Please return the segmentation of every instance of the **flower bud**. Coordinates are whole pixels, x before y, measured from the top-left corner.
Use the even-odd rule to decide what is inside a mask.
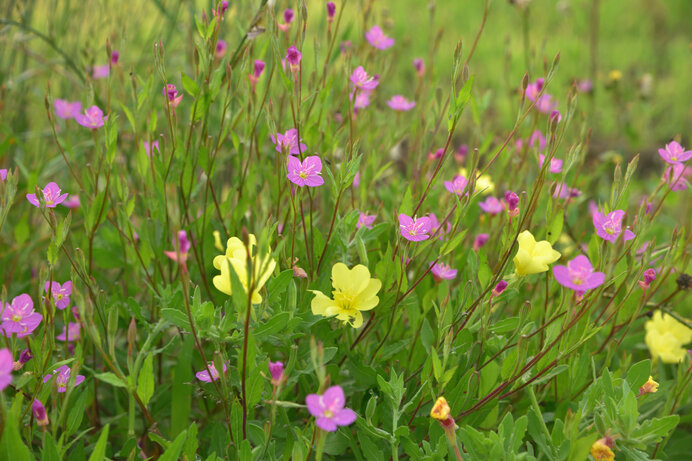
[[[19,358],[13,365],[13,371],[17,371],[21,369],[24,365],[26,363],[34,357],[29,349],[24,349],[20,354]]]
[[[491,296],[493,297],[497,297],[507,288],[508,284],[504,279],[500,280],[492,291]]]
[[[273,362],[269,361],[268,364],[269,371],[271,375],[271,381],[272,385],[277,386],[283,382],[284,378],[284,365],[281,361]]]
[[[595,460],[600,461],[614,461],[614,454],[611,449],[613,445],[613,440],[610,436],[605,436],[592,444],[591,449],[591,453]]]
[[[37,422],[38,426],[45,426],[49,424],[49,420],[45,408],[41,402],[37,399],[34,399],[32,406],[32,411],[33,415]]]
[[[331,23],[333,21],[336,11],[336,5],[332,1],[328,2],[326,7],[327,9],[327,21]]]
[[[659,383],[653,380],[652,376],[649,376],[649,378],[646,383],[639,388],[639,394],[636,396],[639,397],[648,393],[654,393],[658,391]]]

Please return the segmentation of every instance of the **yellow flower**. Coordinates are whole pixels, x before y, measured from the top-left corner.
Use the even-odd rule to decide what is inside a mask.
[[[623,75],[621,71],[616,69],[617,70],[612,70],[610,71],[608,76],[610,81],[615,82],[621,80]]]
[[[256,237],[250,233],[249,238],[249,250],[253,274],[252,278],[248,266],[248,249],[238,237],[232,237],[227,241],[226,254],[214,257],[213,264],[221,273],[213,278],[213,284],[219,290],[228,295],[232,295],[232,288],[230,268],[235,272],[246,293],[248,293],[251,278],[253,287],[251,298],[252,304],[258,304],[262,302],[262,297],[259,292],[273,272],[277,264],[271,257],[269,252],[260,258],[256,253]]]
[[[646,332],[645,340],[654,361],[660,358],[662,362],[671,364],[681,362],[684,358],[687,352],[682,346],[692,341],[692,330],[669,315],[664,314],[660,311],[656,311],[650,320],[646,322],[645,326]]]
[[[591,453],[595,460],[600,461],[614,461],[614,454],[610,447],[606,443],[606,438],[601,438],[592,444],[591,449]]]
[[[357,265],[350,270],[344,263],[336,263],[332,269],[333,300],[319,291],[311,290],[315,295],[311,304],[313,314],[327,317],[336,315],[337,319],[349,324],[355,328],[359,328],[363,322],[361,311],[371,310],[379,303],[379,299],[376,295],[382,285],[381,281],[370,277],[369,269],[362,265]]]
[[[649,393],[653,393],[657,392],[659,385],[660,384],[653,380],[652,375],[651,377],[650,375],[648,380],[644,385],[640,387],[639,392],[639,396]]]
[[[450,415],[450,408],[445,398],[443,397],[439,397],[434,404],[431,410],[430,416],[435,419],[440,421],[444,421],[448,419]]]
[[[483,174],[485,175],[478,176],[475,183],[475,188],[474,192],[480,191],[484,194],[492,193],[495,189],[494,183],[488,174]],[[466,168],[460,168],[459,173],[461,175],[468,179],[468,174]]]
[[[516,272],[518,276],[523,276],[547,271],[550,264],[556,261],[561,257],[561,253],[553,249],[551,245],[548,241],[544,241],[536,242],[534,237],[530,231],[526,230],[519,235],[517,239],[519,248],[513,260],[516,268]]]

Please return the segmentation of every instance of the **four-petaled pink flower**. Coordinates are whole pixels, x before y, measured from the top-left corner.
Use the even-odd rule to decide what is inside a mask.
[[[166,84],[163,89],[163,94],[166,96],[169,106],[174,109],[178,106],[184,96],[181,92],[179,95],[177,88],[174,84]]]
[[[552,100],[552,95],[548,94],[542,94],[538,99],[535,104],[536,110],[541,113],[547,114],[551,113],[556,110],[558,103]]]
[[[607,241],[615,242],[622,232],[623,234],[624,241],[632,240],[636,235],[628,229],[625,229],[623,233],[622,225],[622,221],[626,212],[622,210],[616,210],[605,215],[598,211],[594,212],[592,216],[592,220],[596,230],[597,235]]]
[[[215,381],[219,379],[219,375],[217,370],[215,367],[213,362],[208,362],[208,370],[206,369],[202,371],[196,373],[196,377],[201,381],[209,383],[210,382]],[[223,365],[223,369],[224,375],[227,371],[227,365],[225,362]],[[211,376],[209,375],[211,371]]]
[[[68,119],[74,118],[81,113],[82,109],[82,105],[80,101],[71,102],[61,99],[54,99],[54,105],[55,113],[59,118]]]
[[[277,25],[279,29],[287,34],[288,34],[288,30],[290,29],[290,25],[293,21],[294,17],[294,11],[289,8],[284,11],[283,16],[284,22],[283,24],[279,23]]]
[[[692,168],[688,167],[681,163],[676,163],[667,167],[663,175],[663,180],[667,183],[669,188],[673,191],[682,191],[688,189],[689,185],[689,181],[685,178],[692,175]]]
[[[268,361],[268,367],[271,377],[271,383],[275,386],[281,384],[284,379],[284,365],[281,361],[274,362]]]
[[[278,133],[270,136],[272,141],[276,146],[276,152],[282,152],[282,150],[287,149],[290,155],[295,155],[306,151],[307,149],[306,145],[302,142],[302,138],[298,143],[298,130],[294,128],[285,132],[285,134]]]
[[[308,156],[301,162],[296,156],[288,156],[288,163],[287,168],[288,172],[287,177],[292,183],[300,187],[308,186],[311,187],[316,187],[324,184],[324,179],[320,176],[322,168],[322,164],[319,156]]]
[[[479,203],[479,207],[485,212],[491,215],[496,215],[500,213],[504,210],[504,204],[498,199],[490,195],[485,201]]]
[[[605,280],[605,274],[602,272],[595,272],[593,267],[588,258],[583,255],[579,255],[567,263],[567,266],[562,265],[558,265],[553,268],[553,274],[558,283],[581,294],[587,291],[595,288],[603,284]]]
[[[110,67],[109,63],[104,65],[98,65],[93,67],[92,70],[92,78],[95,79],[102,79],[107,77],[110,73]]]
[[[351,83],[357,88],[363,90],[371,90],[375,89],[379,85],[379,81],[373,77],[369,76],[362,66],[358,66],[352,73],[350,77]]]
[[[550,162],[549,171],[555,174],[562,172],[563,160],[554,158],[552,158]],[[545,155],[539,153],[539,167],[543,166],[545,159]]]
[[[70,378],[71,371],[69,366],[63,365],[55,370],[50,374],[45,375],[42,382],[46,383],[50,380],[55,376],[55,380],[59,394],[66,392],[68,383]],[[74,387],[75,387],[83,382],[86,378],[82,375],[77,375],[75,379]]]
[[[45,203],[47,208],[55,208],[59,204],[63,202],[67,198],[68,194],[66,193],[61,195],[61,190],[58,185],[54,182],[50,182],[44,187],[43,192],[42,190]],[[39,201],[36,194],[27,194],[26,197],[29,202],[36,207],[40,207]]]
[[[67,342],[79,340],[81,337],[81,324],[77,322],[69,322],[67,329],[63,326],[63,331],[58,335],[56,337],[57,340]]]
[[[14,362],[11,353],[9,349],[5,348],[0,349],[0,391],[2,391],[11,383],[12,379],[12,374]]]
[[[94,105],[85,110],[84,114],[79,114],[75,115],[75,119],[78,124],[85,127],[92,129],[100,128],[104,125],[104,121],[108,118],[103,116],[103,111],[97,106]]]
[[[525,93],[526,98],[533,102],[535,102],[543,87],[544,83],[544,78],[538,78],[535,82],[528,84]]]
[[[21,294],[13,299],[10,304],[0,302],[0,320],[2,320],[0,327],[4,336],[8,336],[14,333],[20,338],[27,336],[33,332],[38,326],[42,320],[43,316],[41,314],[34,311],[32,298],[27,294]]]
[[[264,62],[260,60],[254,60],[253,73],[248,75],[249,81],[250,81],[253,92],[255,91],[255,87],[266,66]]]
[[[372,47],[380,50],[384,50],[393,46],[395,42],[393,38],[386,36],[380,27],[375,24],[370,30],[365,33],[365,37]]]
[[[467,185],[467,180],[464,176],[460,175],[456,175],[452,181],[445,181],[444,186],[449,192],[458,195],[462,194]]]
[[[306,398],[306,404],[309,411],[316,419],[316,425],[321,429],[329,432],[333,432],[337,430],[338,426],[346,426],[351,424],[357,419],[357,415],[352,409],[344,408],[345,404],[345,396],[342,388],[339,385],[328,388],[322,395],[316,394],[309,394]]]
[[[189,241],[185,230],[179,230],[177,237],[179,238],[173,240],[173,244],[177,249],[173,251],[164,251],[164,254],[172,260],[178,262],[183,266],[183,270],[186,270],[186,262],[191,245],[190,241]]]
[[[70,302],[70,296],[72,292],[72,282],[68,281],[61,285],[60,283],[54,281],[52,282],[46,282],[44,286],[44,292],[50,292],[55,302],[55,306],[60,310],[62,310],[69,306]]]
[[[215,57],[219,59],[223,57],[225,54],[227,50],[227,43],[223,40],[218,40],[215,49]]]
[[[638,283],[641,288],[645,291],[649,288],[651,283],[656,279],[656,274],[657,276],[655,269],[651,268],[650,268],[646,270],[645,270],[643,274],[644,280],[640,280]]]
[[[360,110],[365,108],[370,105],[371,101],[370,96],[371,91],[366,90],[358,91],[355,90],[349,94],[349,100],[353,101],[354,107],[354,112],[356,113]],[[355,100],[353,99],[355,94]]]
[[[376,218],[376,215],[368,215],[362,212],[360,212],[359,218],[356,225],[356,228],[359,229],[362,227],[365,227],[369,229],[372,229],[372,225]]]
[[[665,149],[658,149],[659,154],[667,163],[672,164],[679,164],[685,162],[691,158],[692,158],[692,150],[685,151],[685,150],[680,144],[675,141],[666,144]]]
[[[438,263],[432,264],[431,273],[433,274],[435,281],[439,283],[442,280],[453,280],[457,276],[458,270],[452,268],[448,265],[440,262],[436,262]]]
[[[416,103],[415,101],[409,101],[402,95],[397,94],[387,101],[387,105],[392,109],[396,111],[408,111],[415,107]]]
[[[535,130],[532,134],[529,139],[529,144],[531,148],[535,147],[536,143],[538,143],[537,150],[541,151],[546,148],[547,141],[543,133],[539,130]]]
[[[427,240],[430,236],[427,234],[431,231],[432,223],[429,217],[423,217],[415,219],[415,220],[409,216],[404,214],[399,214],[398,218],[400,226],[400,234],[406,239],[410,241],[420,241]]]

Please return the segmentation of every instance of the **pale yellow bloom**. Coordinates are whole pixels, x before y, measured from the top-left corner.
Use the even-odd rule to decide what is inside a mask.
[[[484,194],[490,194],[495,190],[495,186],[492,180],[489,175],[485,174],[477,177],[475,184],[475,188],[474,192],[480,191]],[[460,168],[459,173],[461,175],[468,179],[468,174],[466,168]]]
[[[450,415],[450,408],[445,398],[443,397],[439,397],[434,404],[429,415],[433,418],[438,420],[443,421],[448,419]]]
[[[357,265],[350,270],[344,263],[336,263],[332,269],[333,300],[319,291],[311,290],[315,295],[311,304],[313,314],[328,317],[336,315],[337,319],[349,324],[355,328],[359,328],[363,322],[363,317],[361,311],[367,311],[373,309],[379,302],[377,294],[382,285],[381,281],[370,277],[370,272],[366,266]]]
[[[646,331],[645,340],[654,361],[659,359],[664,363],[679,363],[683,360],[687,352],[683,345],[692,342],[692,330],[669,315],[665,314],[660,311],[655,311],[650,321],[646,322],[645,327]]]
[[[256,237],[250,233],[248,240],[253,275],[251,278],[248,266],[248,249],[239,238],[233,237],[228,240],[225,254],[214,257],[213,264],[221,273],[213,278],[213,284],[219,290],[229,295],[233,294],[230,269],[235,272],[246,293],[248,293],[251,282],[253,286],[251,297],[252,304],[258,304],[262,302],[262,297],[259,292],[273,272],[276,266],[275,260],[271,258],[270,253],[266,253],[263,257],[259,257],[256,253]]]
[[[517,239],[519,248],[513,260],[515,265],[517,275],[520,276],[544,272],[549,269],[549,265],[556,261],[561,257],[561,253],[553,249],[551,245],[548,241],[543,241],[537,242],[531,232],[527,230],[519,235]]]

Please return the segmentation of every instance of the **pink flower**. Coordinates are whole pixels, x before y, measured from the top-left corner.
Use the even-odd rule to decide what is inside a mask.
[[[526,98],[532,101],[536,101],[540,92],[543,88],[544,82],[544,78],[538,78],[535,82],[528,84],[525,93]]]
[[[24,349],[20,354],[19,358],[13,365],[13,370],[16,371],[20,370],[25,364],[33,358],[33,356],[30,350],[28,349]]]
[[[209,383],[210,382],[215,381],[219,379],[219,375],[217,370],[215,367],[213,362],[208,362],[208,371],[206,368],[202,371],[196,373],[195,376],[201,381]],[[223,365],[223,371],[225,375],[227,371],[227,365],[225,362]],[[211,373],[211,378],[210,375],[210,371]]]
[[[622,232],[622,221],[626,212],[622,210],[616,210],[605,215],[598,211],[593,214],[592,219],[597,235],[605,240],[612,242],[615,242]],[[625,242],[632,239],[636,236],[630,230],[625,228],[623,237]]]
[[[571,188],[565,183],[560,182],[555,185],[555,189],[553,191],[553,198],[557,198],[564,199],[578,197],[582,192],[575,188]]]
[[[683,163],[692,158],[692,150],[685,151],[685,150],[680,144],[675,141],[666,144],[665,149],[658,149],[659,155],[668,163],[673,165]]]
[[[283,381],[284,377],[284,365],[281,361],[274,362],[268,361],[268,367],[271,377],[271,381],[274,386],[279,385]]]
[[[508,285],[508,283],[503,279],[501,280],[500,280],[492,291],[491,293],[491,297],[497,297],[503,292],[504,292]]]
[[[489,234],[483,233],[481,233],[476,236],[473,243],[473,248],[472,246],[473,251],[477,251],[484,246],[487,242],[489,238]]]
[[[362,66],[358,66],[353,72],[350,77],[351,83],[357,88],[363,90],[371,90],[375,89],[379,85],[379,81],[372,77],[367,74]]]
[[[593,89],[593,85],[592,81],[588,79],[585,79],[578,82],[577,83],[577,90],[580,92],[589,92]]]
[[[556,109],[558,104],[552,100],[552,95],[548,94],[542,94],[538,99],[535,104],[536,110],[541,113],[548,114],[552,112]]]
[[[332,1],[328,2],[326,6],[327,12],[327,20],[330,24],[332,22],[336,12],[336,5]]]
[[[5,336],[9,336],[15,332],[18,338],[26,337],[32,333],[38,326],[41,322],[43,318],[41,314],[34,311],[32,298],[27,294],[21,294],[13,299],[11,304],[4,304],[0,301],[0,320],[2,320],[0,327],[0,332]]]
[[[554,158],[552,158],[550,162],[549,171],[555,174],[562,172],[563,160]],[[545,159],[545,155],[539,153],[539,168],[543,166]]]
[[[342,54],[346,54],[351,49],[352,45],[351,41],[347,40],[345,41],[340,43],[340,50]]]
[[[286,59],[291,66],[293,68],[297,67],[300,63],[302,56],[301,52],[294,46],[292,46],[287,50]]]
[[[7,169],[0,169],[0,181],[5,181],[7,177],[8,171]]]
[[[68,194],[60,194],[61,190],[55,182],[51,182],[46,185],[43,190],[43,197],[47,208],[55,208],[59,204],[63,202],[67,198]],[[27,194],[26,196],[28,201],[37,208],[40,207],[39,201],[36,194]]]
[[[496,198],[490,195],[485,201],[479,203],[480,208],[485,212],[491,215],[496,215],[500,213],[504,210],[504,206],[501,201]]]
[[[288,172],[287,177],[292,183],[302,187],[307,186],[312,187],[316,187],[324,184],[324,180],[320,175],[322,168],[322,164],[319,156],[308,156],[301,162],[296,156],[288,156],[288,163],[287,168]]]
[[[117,65],[119,60],[119,51],[116,50],[112,51],[112,52],[110,61],[112,65]]]
[[[562,118],[562,117],[561,113],[557,110],[553,110],[550,115],[550,122],[557,121],[557,123],[561,122]]]
[[[410,241],[420,241],[427,240],[430,236],[427,234],[431,231],[432,225],[430,218],[424,217],[414,219],[404,214],[399,214],[398,218],[400,226],[400,234],[406,239]]]
[[[353,423],[357,419],[357,415],[352,409],[344,408],[345,404],[345,396],[342,388],[339,385],[328,388],[322,395],[314,394],[307,395],[306,400],[306,405],[309,411],[316,419],[316,425],[321,429],[329,432],[333,432],[337,430],[338,426],[347,426]]]
[[[444,148],[440,148],[433,152],[429,152],[428,155],[428,160],[431,161],[438,159],[442,157],[444,153]]]
[[[256,85],[266,66],[264,62],[260,60],[254,60],[253,73],[248,75],[253,91],[254,91]]]
[[[13,361],[12,355],[9,349],[5,348],[0,349],[0,391],[3,391],[12,382]]]
[[[453,280],[457,275],[458,271],[443,263],[437,262],[439,263],[432,264],[431,272],[438,283],[442,280]]]
[[[50,374],[45,375],[42,382],[47,383],[53,376],[57,376],[55,382],[56,382],[59,394],[66,392],[68,383],[70,378],[71,371],[69,366],[63,365],[55,370]],[[82,375],[77,375],[75,379],[74,387],[75,387],[83,382],[86,378]]]
[[[275,135],[271,135],[271,140],[276,146],[276,151],[281,153],[284,148],[288,149],[290,155],[295,155],[306,151],[307,149],[306,145],[302,142],[302,138],[298,143],[298,132],[296,128],[288,130],[285,134],[278,133]]]
[[[174,109],[178,106],[182,99],[184,95],[178,93],[176,86],[173,84],[166,84],[163,89],[163,93],[166,97],[168,101],[169,106]]]
[[[541,151],[546,147],[547,142],[545,137],[540,130],[535,130],[532,134],[529,140],[529,144],[531,148],[534,148],[536,143],[538,143],[538,150]]]
[[[644,280],[640,280],[638,283],[643,290],[645,291],[649,288],[651,283],[655,280],[657,275],[655,269],[651,268],[645,270],[643,274]]]
[[[425,75],[425,70],[426,70],[424,62],[422,58],[415,58],[413,61],[413,65],[419,78],[423,77],[424,73]]]
[[[465,159],[468,153],[469,147],[465,144],[461,144],[455,153],[455,159],[458,163],[462,163]]]
[[[371,91],[367,91],[365,90],[357,92],[355,90],[349,94],[349,98],[352,102],[355,94],[354,110],[356,113],[357,111],[365,108],[371,104],[370,95]]]
[[[518,214],[519,210],[518,211],[519,198],[517,194],[511,191],[505,191],[505,201],[507,205],[508,213],[513,216],[515,216]]]
[[[372,229],[372,225],[376,218],[376,215],[368,215],[362,212],[360,212],[359,218],[356,225],[356,228],[359,229],[362,227],[365,227],[369,229]]]
[[[218,40],[215,49],[215,57],[219,59],[223,57],[225,54],[227,50],[227,44],[226,42],[222,40]]]
[[[400,95],[394,95],[388,102],[387,100],[387,105],[392,109],[396,111],[408,111],[415,107],[416,103],[415,101],[408,101],[404,96]]]
[[[92,70],[92,78],[95,79],[100,79],[108,77],[108,76],[110,72],[110,66],[108,64],[104,65],[94,66]]]
[[[360,186],[360,174],[358,170],[355,175],[353,181],[353,187],[357,187],[356,188]]]
[[[150,143],[146,141],[143,141],[143,143],[147,157],[151,157],[153,149],[160,153],[159,141],[157,140]]]
[[[382,50],[389,48],[394,45],[394,39],[386,36],[379,26],[375,25],[370,30],[365,33],[365,36],[370,45],[377,49]]]
[[[292,23],[294,18],[294,12],[292,9],[288,8],[284,11],[283,15],[284,21],[287,25],[288,24]]]
[[[182,230],[178,232],[177,245],[175,239],[173,241],[173,245],[176,247],[177,251],[164,251],[164,254],[172,260],[177,262],[181,264],[185,267],[189,251],[191,247],[191,244],[187,237],[186,230]]]
[[[689,183],[686,178],[692,174],[692,169],[681,163],[673,164],[667,167],[663,175],[663,179],[672,191],[682,191],[688,189]]]
[[[567,263],[567,266],[561,265],[554,266],[553,270],[553,274],[558,283],[579,293],[584,293],[585,291],[593,289],[603,284],[605,280],[605,274],[601,272],[594,272],[594,269],[587,257],[583,255],[579,255]]]
[[[57,340],[62,341],[75,341],[81,339],[81,324],[77,322],[69,322],[67,329],[63,326],[63,331],[58,335],[56,337]]]
[[[431,224],[431,233],[434,234],[438,233],[439,235],[438,239],[442,241],[445,235],[451,232],[452,227],[450,222],[446,222],[446,229],[441,228],[441,224],[436,217],[435,213],[430,213],[428,217],[429,217]]]
[[[50,292],[53,299],[55,303],[56,308],[62,310],[69,306],[70,302],[70,298],[72,291],[72,282],[68,281],[61,285],[60,283],[54,281],[52,282],[46,282],[44,286],[44,292]]]
[[[39,399],[35,399],[32,404],[32,412],[35,419],[39,427],[40,426],[45,426],[49,424],[49,421],[46,410],[44,406]]]
[[[80,200],[78,195],[71,195],[61,204],[67,208],[72,209],[78,208],[81,204]]]
[[[467,185],[467,181],[465,177],[461,175],[456,175],[451,182],[447,181],[444,182],[444,186],[449,192],[460,196],[465,189]]]
[[[82,109],[82,105],[80,101],[69,102],[65,100],[61,99],[54,99],[54,105],[55,113],[59,118],[68,119],[74,118],[81,113]]]
[[[75,119],[79,125],[92,129],[94,129],[104,126],[104,121],[108,118],[103,116],[103,111],[99,108],[94,105],[85,110],[84,114],[79,114],[75,115]]]

